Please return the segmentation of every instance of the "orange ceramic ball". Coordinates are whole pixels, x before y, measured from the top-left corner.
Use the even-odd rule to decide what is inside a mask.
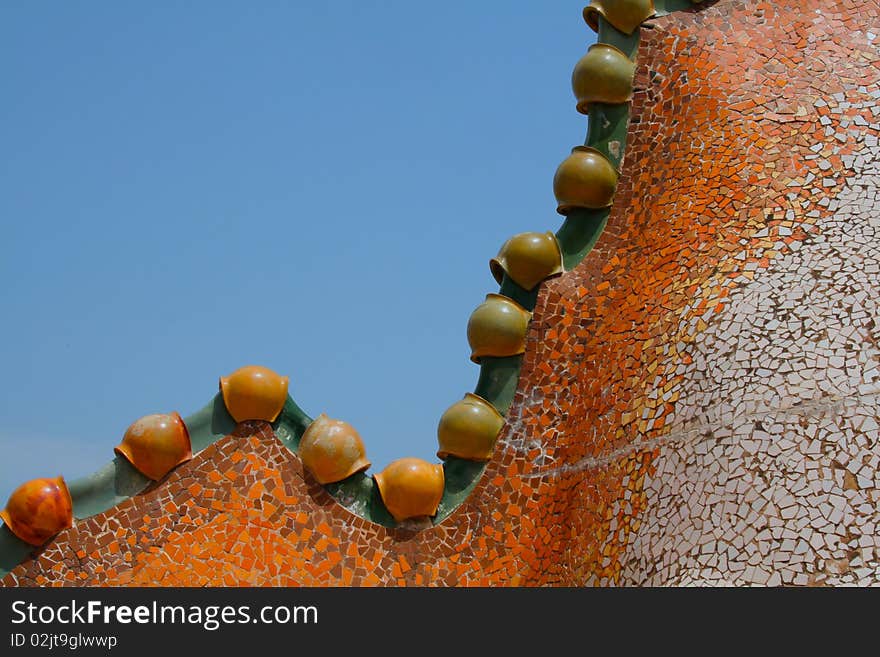
[[[304,464],[321,484],[338,482],[358,472],[366,470],[371,464],[365,457],[365,449],[362,439],[354,427],[344,421],[332,419],[322,412],[307,429],[301,439],[298,452]]]
[[[116,452],[125,458],[141,473],[153,480],[159,480],[178,465],[192,458],[191,444],[187,427],[179,414],[174,412],[169,414],[154,414],[143,417],[134,422],[127,430],[120,444],[115,448]]]
[[[281,376],[267,368],[259,366],[245,366],[237,370],[229,376],[220,378],[220,388],[227,410],[236,422],[251,420],[275,421],[282,410],[287,399],[289,380],[288,376]]]
[[[442,465],[430,463],[419,458],[407,457],[392,462],[380,473],[374,476],[385,506],[397,522],[411,518],[435,515],[442,497],[444,488],[444,471]]]
[[[17,488],[11,495],[5,508],[0,513],[0,517],[12,533],[25,542],[37,546],[42,545],[59,532],[72,526],[73,520],[73,506],[71,497],[63,477],[42,478],[29,481]]]

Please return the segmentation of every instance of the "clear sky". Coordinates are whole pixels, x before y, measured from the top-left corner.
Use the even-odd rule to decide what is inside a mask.
[[[436,424],[443,411],[477,383],[478,367],[470,362],[465,329],[470,313],[496,285],[486,263],[512,233],[559,228],[551,184],[555,167],[586,135],[587,119],[575,111],[570,71],[595,37],[581,19],[582,0],[448,1],[223,1],[3,2],[0,7],[0,225],[2,229],[0,344],[0,505],[17,485],[33,477],[63,475],[70,481],[107,463],[129,423],[146,414],[176,410],[186,417],[216,394],[218,377],[247,364],[262,364],[290,377],[291,396],[313,417],[322,412],[352,423],[364,438],[374,474],[397,457],[414,456],[436,461]]]

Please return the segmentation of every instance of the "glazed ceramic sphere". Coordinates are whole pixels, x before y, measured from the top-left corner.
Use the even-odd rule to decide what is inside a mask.
[[[298,453],[303,463],[321,484],[326,484],[340,481],[356,473],[369,469],[370,463],[366,458],[364,443],[356,430],[349,424],[343,421],[330,418],[322,412],[305,431],[300,441]]]
[[[563,272],[563,266],[561,250],[555,235],[549,231],[545,233],[532,232],[520,233],[508,239],[502,246],[497,256],[490,260],[490,269],[496,281],[501,285],[505,271],[511,280],[524,289],[530,291],[546,278]]]
[[[73,506],[71,497],[63,477],[45,478],[31,480],[20,486],[12,493],[5,508],[0,512],[0,516],[10,531],[23,541],[31,545],[38,546],[42,545],[59,532],[72,526],[73,520]]]
[[[583,18],[593,30],[598,31],[599,27],[598,19],[600,15],[618,30],[630,36],[644,21],[653,16],[655,12],[653,0],[593,0],[583,11]]]
[[[525,349],[526,335],[531,314],[513,300],[500,294],[487,294],[484,302],[474,310],[468,322],[467,333],[469,344],[472,350],[471,360],[478,364],[481,358],[486,356],[501,357],[511,356],[523,353]]]
[[[585,146],[576,146],[568,157],[561,163],[556,172],[553,183],[554,191],[558,204],[557,210],[560,214],[567,215],[575,208],[598,209],[611,206],[616,187],[618,175],[610,161],[598,150]]]
[[[269,422],[274,422],[282,410],[287,399],[289,379],[287,376],[281,376],[267,368],[259,366],[244,366],[229,376],[220,378],[220,387],[226,408],[235,421],[239,423],[248,420],[263,420]]]
[[[429,463],[419,458],[407,457],[392,462],[379,474],[374,475],[383,503],[397,522],[409,519],[435,515],[442,497],[444,488],[444,471],[442,465]]]
[[[596,102],[601,103],[618,104],[627,102],[631,99],[635,66],[624,53],[612,45],[601,43],[591,45],[586,54],[577,63],[572,74],[572,88],[577,100],[577,111],[587,115],[590,103]]]
[[[438,458],[445,459],[451,456],[474,461],[485,461],[491,459],[496,439],[504,423],[504,418],[488,401],[473,393],[466,393],[463,399],[450,406],[443,414],[438,426],[438,441],[440,449],[437,453]]]
[[[182,418],[177,412],[168,414],[155,414],[142,417],[129,426],[115,452],[123,457],[144,475],[155,481],[159,480],[178,465],[193,458],[188,430]]]

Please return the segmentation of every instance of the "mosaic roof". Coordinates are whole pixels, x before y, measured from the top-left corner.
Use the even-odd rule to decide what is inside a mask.
[[[185,418],[172,414],[138,419],[121,440],[115,460],[83,481],[31,481],[11,498],[0,540],[3,585],[485,585],[877,584],[877,487],[880,356],[875,294],[879,274],[877,187],[880,4],[871,0],[854,9],[848,2],[719,0],[698,5],[670,2],[594,2],[584,15],[598,27],[599,43],[574,68],[576,105],[591,117],[585,146],[574,146],[553,180],[563,224],[549,241],[537,234],[496,257],[500,287],[472,315],[467,331],[481,372],[476,388],[441,417],[443,465],[403,462],[377,478],[363,474],[363,447],[355,428],[325,417],[310,418],[295,402],[283,373],[250,366],[221,378],[220,392],[203,410]],[[634,28],[626,21],[649,8]]]

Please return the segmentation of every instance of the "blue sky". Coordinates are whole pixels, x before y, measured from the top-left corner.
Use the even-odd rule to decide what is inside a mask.
[[[444,409],[474,387],[479,369],[467,358],[466,319],[487,293],[498,291],[486,264],[506,238],[518,232],[559,228],[551,182],[556,166],[586,135],[587,119],[575,111],[569,74],[594,37],[580,17],[583,2],[534,0],[509,2],[262,2],[8,2],[0,4],[0,145],[0,225],[2,229],[0,355],[5,382],[0,397],[0,503],[20,482],[40,476],[82,477],[110,459],[127,426],[141,415],[176,410],[186,417],[215,395],[218,377],[246,364],[263,364],[291,377],[291,395],[312,417],[321,412],[351,422],[364,438],[374,473],[399,456],[416,456],[436,461],[436,424]]]

